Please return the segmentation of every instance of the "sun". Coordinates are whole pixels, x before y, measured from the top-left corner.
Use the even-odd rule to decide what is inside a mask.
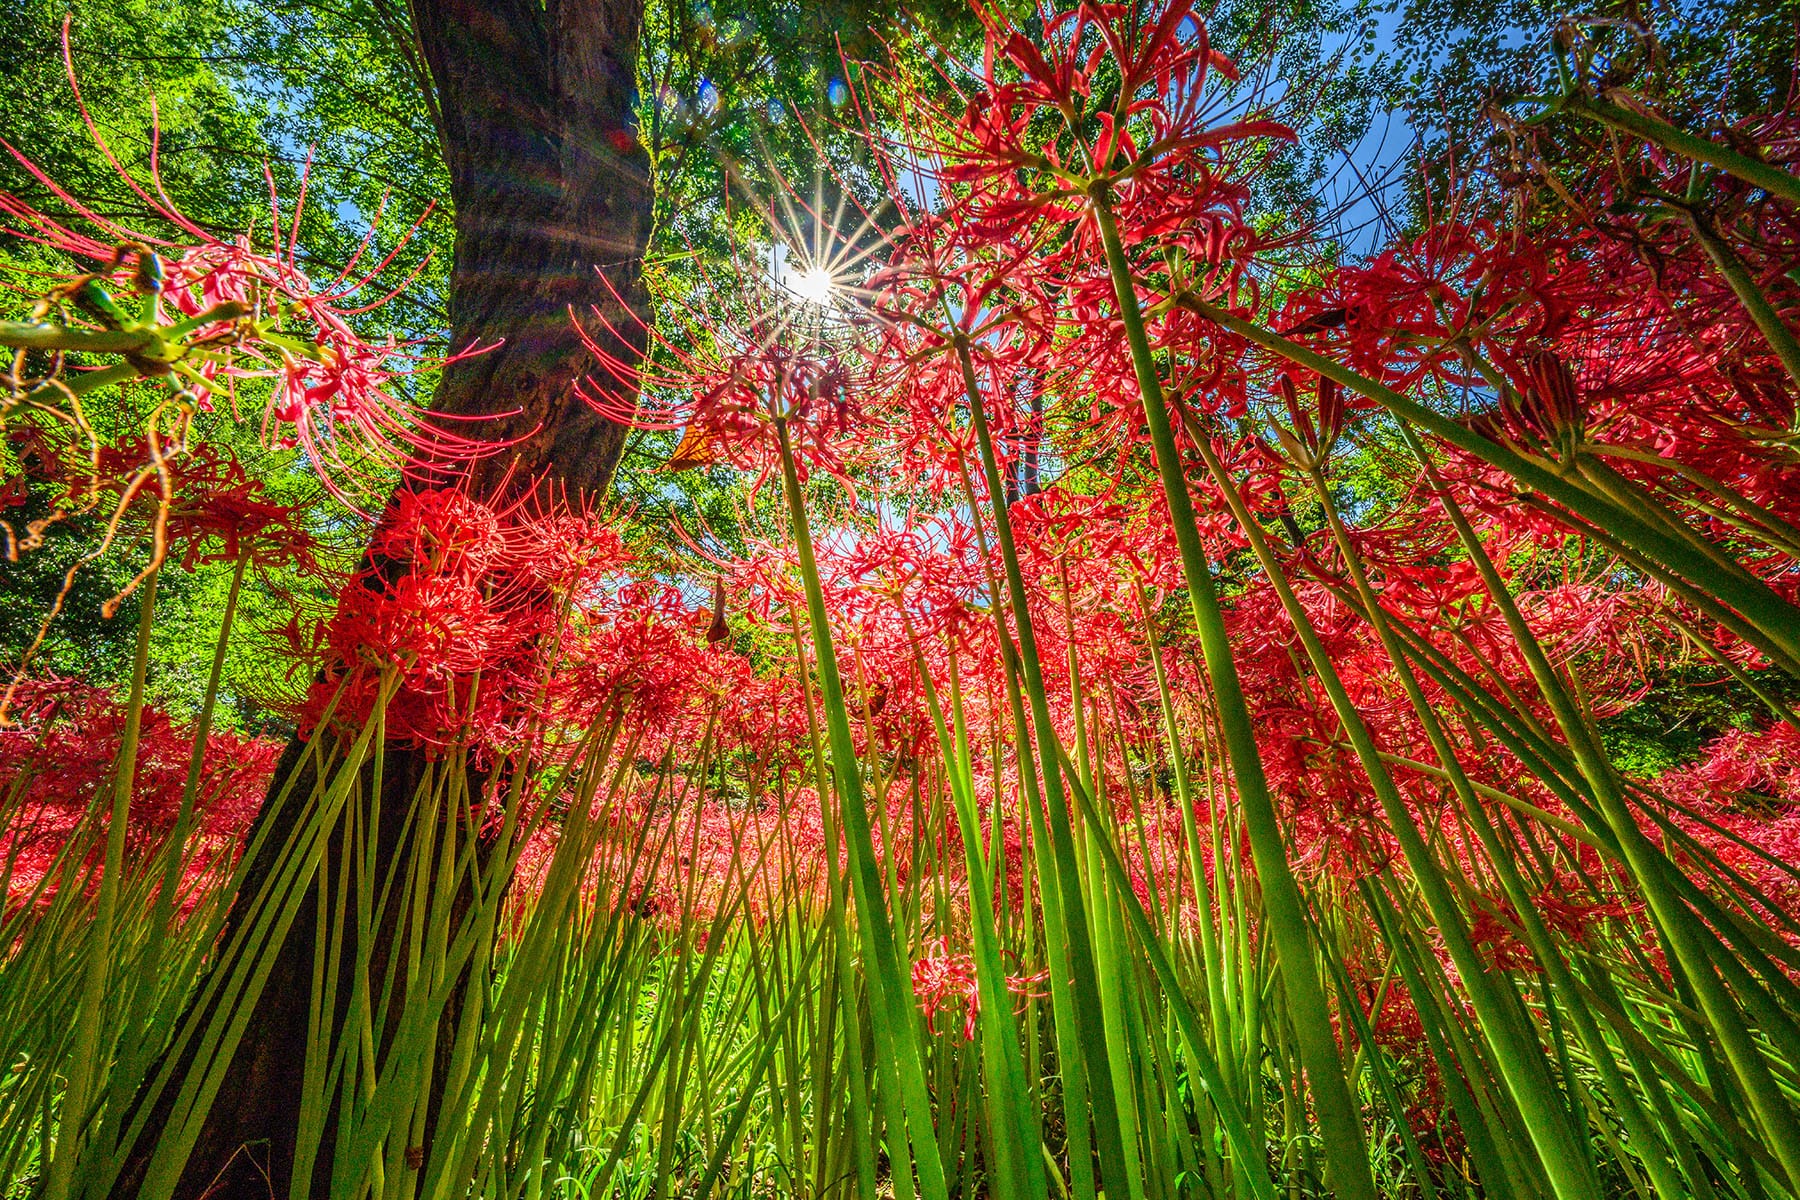
[[[831,272],[823,267],[812,267],[805,270],[789,273],[785,281],[786,287],[802,302],[820,307],[829,306],[836,288],[836,283]]]

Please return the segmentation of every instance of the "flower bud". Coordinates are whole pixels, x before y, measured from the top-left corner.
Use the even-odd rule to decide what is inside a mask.
[[[1569,437],[1578,441],[1584,426],[1584,413],[1574,376],[1565,363],[1552,350],[1542,350],[1532,355],[1526,364],[1530,383],[1528,394],[1522,406],[1523,415],[1549,437]]]
[[[134,274],[134,285],[141,292],[152,295],[159,294],[163,291],[166,278],[165,266],[159,254],[139,246],[136,253],[136,264]]]

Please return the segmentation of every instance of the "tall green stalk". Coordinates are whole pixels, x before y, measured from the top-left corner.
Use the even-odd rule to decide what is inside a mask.
[[[1382,642],[1462,808],[1466,824],[1474,830],[1541,964],[1564,1004],[1661,1196],[1673,1200],[1692,1191],[1698,1176],[1684,1166],[1685,1180],[1676,1178],[1673,1167],[1686,1161],[1678,1141],[1665,1155],[1668,1131],[1659,1136],[1652,1120],[1632,1092],[1574,974],[1538,912],[1534,898],[1477,795],[1383,613],[1363,565],[1354,555],[1346,529],[1316,462],[1310,472],[1312,485],[1371,623]],[[1551,1142],[1558,1129],[1541,1132],[1539,1123],[1528,1116],[1528,1130],[1545,1158],[1546,1171],[1560,1192],[1566,1170],[1551,1160],[1557,1149]],[[1495,1051],[1510,1082],[1521,1073],[1517,1056],[1496,1043]],[[1661,1096],[1664,1080],[1640,1073],[1643,1088],[1653,1096]],[[1521,1105],[1529,1110],[1539,1103],[1528,1092],[1539,1083],[1527,1075]],[[1471,970],[1458,966],[1466,980]],[[1588,1186],[1596,1185],[1589,1172]]]
[[[1727,984],[1729,976],[1745,973],[1731,950],[1697,918],[1678,893],[1678,870],[1640,828],[1626,800],[1617,775],[1592,729],[1522,616],[1489,556],[1453,499],[1445,494],[1441,500],[1565,737],[1569,753],[1591,792],[1601,827],[1613,836],[1633,881],[1643,895],[1672,954],[1686,971],[1705,1017],[1747,1095],[1752,1110],[1781,1161],[1790,1187],[1800,1192],[1800,1123],[1792,1104],[1777,1083],[1746,1020],[1745,1007],[1753,1008],[1764,994],[1758,984]],[[1772,1009],[1764,1013],[1776,1027],[1792,1020],[1785,1013]],[[1424,452],[1414,436],[1411,444],[1424,463]]]
[[[1556,107],[1644,140],[1684,158],[1708,164],[1738,177],[1791,204],[1800,205],[1800,179],[1783,170],[1707,138],[1692,133],[1653,115],[1620,104],[1606,97],[1573,94],[1559,100]]]
[[[1707,219],[1691,209],[1684,210],[1687,226],[1700,243],[1787,371],[1790,381],[1800,386],[1800,341],[1725,239],[1712,229]],[[1696,183],[1701,184],[1701,174],[1696,171]]]
[[[872,1111],[868,1101],[868,1083],[863,1059],[862,1028],[858,1016],[858,1000],[853,983],[851,949],[845,905],[845,881],[837,869],[840,831],[827,806],[822,808],[822,828],[826,850],[827,917],[833,932],[839,1007],[844,1019],[845,1063],[851,1076],[849,1106],[854,1130],[873,1130]],[[822,798],[828,794],[827,759],[810,688],[806,685],[808,662],[797,614],[790,610],[797,665],[797,676],[806,697],[806,710],[816,792]],[[857,1135],[851,1138],[860,1199],[876,1200],[876,1172],[871,1139]]]
[[[1156,461],[1181,556],[1184,577],[1255,862],[1301,1060],[1314,1097],[1331,1186],[1346,1200],[1376,1200],[1359,1108],[1351,1094],[1316,965],[1302,897],[1290,867],[1278,817],[1263,771],[1251,717],[1232,655],[1223,614],[1201,542],[1159,378],[1117,224],[1103,197],[1093,204],[1133,362]]]
[[[112,960],[117,908],[123,881],[123,861],[144,705],[150,638],[153,626],[158,571],[148,574],[141,592],[139,624],[124,728],[114,770],[108,830],[99,889],[76,1020],[75,1042],[68,1070],[59,1129],[44,1188],[44,1200],[63,1200],[68,1196],[87,1136],[86,1126],[110,1049],[102,1035],[109,1024],[102,1016]]]
[[[1047,822],[1061,900],[1062,934],[1066,937],[1076,1034],[1082,1050],[1096,1146],[1107,1194],[1117,1197],[1132,1194],[1126,1155],[1136,1151],[1125,1146],[1110,1064],[1092,938],[1082,898],[1086,895],[1078,864],[1061,767],[1054,752],[1054,729],[1024,579],[1004,499],[1005,493],[966,334],[958,332],[952,340],[964,382],[1008,586],[1011,610],[1018,641],[1018,658],[1030,707]]]
[[[910,971],[896,942],[874,848],[856,755],[808,519],[785,419],[775,418],[784,489],[804,587],[848,854],[852,889],[857,899],[857,925],[873,970],[868,975],[874,1024],[885,1082],[903,1097],[906,1131],[889,1130],[891,1136],[908,1136],[918,1170],[920,1190],[927,1200],[946,1200],[946,1185],[925,1084],[916,1007],[911,1002]]]
[[[1003,608],[996,603],[991,613],[1003,661],[1003,687],[1016,741],[1016,765],[1046,936],[1045,959],[1050,971],[1051,1007],[1070,1173],[1075,1200],[1093,1200],[1096,1194],[1087,1072],[1074,996],[1064,911],[1065,901],[1050,839],[1037,759],[1031,752],[1033,738],[1024,703],[1017,657]],[[971,517],[990,594],[999,597],[1002,588],[989,567],[991,555],[974,487],[963,455],[957,455],[958,472]],[[1022,905],[1026,937],[1033,933],[1028,902]],[[993,748],[995,779],[1001,777],[998,742]],[[1068,903],[1079,903],[1079,894]]]
[[[222,613],[220,631],[216,642],[200,711],[195,723],[192,750],[172,836],[175,852],[168,861],[152,927],[152,938],[159,940],[173,910],[186,838],[191,830],[198,790],[242,586],[250,556],[245,552],[237,558]],[[153,941],[151,959],[158,941]]]
[[[963,849],[970,905],[969,925],[979,988],[982,1055],[988,1079],[988,1114],[995,1142],[995,1194],[1005,1200],[1015,1195],[1036,1199],[1048,1195],[1041,1156],[1036,1152],[1043,1139],[1036,1114],[1029,1109],[1017,1023],[1013,1018],[1005,970],[1001,957],[992,902],[993,880],[981,848],[981,824],[969,777],[964,771],[908,614],[900,610],[944,763]]]

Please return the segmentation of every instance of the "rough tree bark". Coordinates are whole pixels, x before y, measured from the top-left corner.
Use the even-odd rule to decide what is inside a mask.
[[[410,0],[413,33],[435,89],[433,110],[451,180],[456,238],[449,301],[453,348],[486,347],[445,367],[432,410],[486,421],[445,423],[458,434],[514,444],[473,464],[469,486],[486,499],[522,499],[527,491],[581,505],[606,489],[623,446],[625,429],[598,416],[573,390],[595,366],[569,318],[598,305],[624,339],[591,321],[589,333],[625,362],[641,356],[641,263],[652,217],[646,158],[636,139],[631,106],[643,0]],[[293,1169],[314,956],[316,891],[309,892],[256,1003],[255,1013],[176,1190],[177,1198],[284,1195]],[[409,747],[390,745],[384,755],[381,796],[367,815],[383,863],[404,853],[400,819],[428,765]],[[136,1195],[176,1089],[165,1087],[113,1193]],[[253,862],[230,921],[267,876],[300,806],[289,803],[269,819],[268,851]],[[376,930],[370,970],[381,978],[395,931],[392,922]],[[278,780],[301,761],[303,746],[296,740],[283,757]],[[334,841],[321,870],[329,881],[343,842]],[[319,1161],[329,1165],[333,1137],[328,1128]],[[605,373],[595,372],[595,386],[610,386]]]
[[[643,0],[429,0],[413,0],[414,26],[437,89],[442,137],[456,211],[456,244],[450,303],[454,346],[503,344],[448,367],[433,407],[446,414],[491,416],[480,436],[522,440],[508,452],[477,464],[477,491],[491,491],[506,472],[590,496],[605,488],[622,449],[624,429],[597,416],[572,390],[572,383],[594,367],[568,316],[597,304],[620,332],[639,329],[615,297],[641,312],[640,266],[651,222],[647,161],[636,140],[631,106]],[[629,361],[643,352],[642,340],[606,347]],[[590,322],[593,337],[610,336]]]

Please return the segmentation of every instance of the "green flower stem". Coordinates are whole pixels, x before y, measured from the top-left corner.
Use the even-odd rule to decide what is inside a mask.
[[[827,806],[822,806],[822,833],[826,848],[827,894],[827,918],[832,928],[839,1004],[845,1023],[845,1066],[851,1078],[849,1102],[852,1127],[857,1130],[873,1130],[853,970],[844,892],[845,881],[836,868],[839,832]],[[790,608],[789,615],[796,653],[797,678],[807,696],[806,710],[815,784],[819,797],[829,794],[825,752],[816,709],[806,684],[808,661],[798,615]],[[872,1138],[853,1136],[847,1140],[852,1143],[860,1200],[877,1200],[877,1183]]]
[[[1406,427],[1423,430],[1513,476],[1521,484],[1555,502],[1688,579],[1716,585],[1720,600],[1727,602],[1791,657],[1800,657],[1800,611],[1765,584],[1722,577],[1708,557],[1635,514],[1580,487],[1551,470],[1451,419],[1399,394],[1329,358],[1185,291],[1176,298],[1183,307],[1293,362],[1376,402]]]
[[[82,352],[107,354],[136,353],[148,347],[157,335],[148,330],[90,330],[43,322],[0,321],[0,346],[51,352]]]
[[[1054,731],[1023,575],[1004,499],[1004,488],[967,337],[958,332],[953,342],[962,372],[1009,591],[1018,643],[1018,662],[1029,700],[1044,793],[1046,818],[1062,901],[1062,927],[1067,943],[1077,1037],[1082,1048],[1093,1120],[1093,1131],[1106,1193],[1117,1198],[1132,1194],[1122,1130],[1109,1060],[1092,938],[1081,897],[1085,895],[1077,857],[1061,769],[1052,750]]]
[[[1132,887],[1130,873],[1109,840],[1101,837],[1094,844],[1103,868],[1116,886],[1127,918],[1156,975],[1176,1020],[1192,1068],[1219,1114],[1227,1139],[1239,1161],[1239,1178],[1258,1200],[1273,1200],[1274,1188],[1260,1156],[1261,1145],[1227,1085],[1217,1061],[1207,1048],[1203,1028],[1149,918]],[[1059,742],[1053,748],[1070,777],[1070,789],[1089,822],[1104,829],[1107,819],[1095,807]]]
[[[927,1200],[944,1200],[948,1195],[925,1083],[916,1008],[910,1001],[911,973],[896,942],[884,895],[852,736],[805,506],[784,418],[775,420],[785,494],[804,586],[842,820],[849,857],[850,882],[857,901],[857,924],[873,969],[868,972],[877,1043],[885,1043],[881,1063],[904,1104],[906,1130],[890,1130],[891,1136],[909,1136],[918,1172],[920,1189]]]
[[[1791,555],[1800,556],[1800,528],[1765,506],[1758,504],[1689,464],[1630,445],[1592,444],[1584,448],[1590,460],[1618,459],[1642,463],[1672,473],[1714,497],[1717,503],[1706,507],[1706,511],[1729,522],[1749,536]]]
[[[194,728],[194,743],[172,838],[178,851],[167,864],[163,887],[158,896],[157,917],[153,921],[152,936],[157,938],[166,925],[174,903],[181,862],[180,852],[189,833],[211,727],[214,717],[224,665],[249,557],[245,552],[237,558],[221,618],[221,626],[210,669],[201,709]]]
[[[1475,1173],[1487,1195],[1539,1196],[1539,1189],[1521,1184],[1520,1165],[1503,1153],[1493,1134],[1502,1128],[1485,1096],[1477,1094],[1486,1064],[1457,1038],[1450,1014],[1444,1010],[1440,993],[1425,976],[1423,958],[1387,891],[1374,877],[1358,880],[1358,888],[1385,944],[1390,948],[1407,994],[1414,999],[1428,1051],[1436,1063],[1458,1063],[1459,1070],[1443,1075],[1450,1106],[1467,1141]]]
[[[43,1192],[44,1200],[64,1200],[69,1194],[86,1139],[88,1118],[110,1049],[102,1044],[103,1009],[113,951],[112,943],[123,870],[123,860],[145,697],[145,689],[158,575],[153,569],[145,580],[140,601],[140,618],[125,723],[114,768],[112,801],[96,909],[89,937],[81,997],[58,1132]]]
[[[1226,1011],[1222,990],[1225,976],[1217,938],[1212,924],[1213,898],[1207,881],[1186,755],[1181,747],[1178,720],[1146,589],[1141,579],[1133,577],[1145,634],[1145,643],[1152,665],[1170,757],[1176,795],[1181,811],[1183,834],[1188,856],[1188,867],[1195,899],[1203,961],[1208,989],[1209,1005],[1217,1020]]]
[[[1800,384],[1800,342],[1728,243],[1693,211],[1687,210],[1685,223],[1710,257],[1787,371],[1791,381]]]
[[[1288,1002],[1301,1061],[1313,1092],[1331,1186],[1345,1200],[1376,1200],[1360,1110],[1350,1092],[1317,969],[1299,887],[1291,871],[1277,813],[1267,785],[1248,708],[1234,662],[1222,611],[1201,543],[1159,379],[1116,222],[1106,204],[1099,201],[1092,207],[1102,238],[1140,390],[1155,457],[1181,555],[1184,576],[1245,821]]]
[[[1688,1194],[1689,1185],[1676,1177],[1665,1148],[1672,1154],[1685,1177],[1691,1177],[1684,1142],[1657,1137],[1655,1124],[1629,1087],[1565,958],[1559,952],[1514,861],[1506,851],[1444,731],[1381,608],[1369,579],[1353,549],[1319,465],[1309,466],[1309,478],[1369,620],[1379,636],[1442,765],[1441,776],[1450,782],[1470,827],[1474,829],[1533,948],[1564,1003],[1660,1194],[1671,1199]],[[1663,1080],[1639,1073],[1644,1087],[1654,1100],[1662,1098]],[[1496,1044],[1503,1073],[1516,1073],[1514,1061]],[[1533,1139],[1544,1149],[1536,1123],[1529,1126]],[[1593,844],[1582,831],[1566,827],[1578,837]],[[1559,1185],[1559,1172],[1549,1169],[1553,1185]],[[1459,964],[1466,979],[1470,972]]]
[[[1716,167],[1755,185],[1791,204],[1800,205],[1800,179],[1787,172],[1680,128],[1659,118],[1625,107],[1607,98],[1576,95],[1565,99],[1559,106],[1564,110],[1643,139],[1683,157]]]
[[[80,396],[105,387],[141,378],[143,373],[130,364],[120,364],[80,373],[73,378],[60,378],[54,381],[54,388],[71,396]]]
[[[991,571],[991,550],[965,456],[957,454],[958,474],[971,517],[989,594],[997,599],[990,611],[1004,662],[1001,676],[1018,749],[1015,764],[1024,805],[1032,860],[1046,934],[1045,957],[1050,973],[1051,1005],[1065,1120],[1065,1146],[1091,1147],[1092,1139],[1086,1073],[1072,991],[1072,972],[1063,916],[1064,899],[1052,853],[1036,759],[1030,751],[1032,735],[1024,704],[1014,645],[999,598],[1003,590]],[[1091,1152],[1068,1154],[1074,1200],[1095,1200],[1096,1190]],[[1000,748],[997,742],[993,747],[994,778],[1001,778]],[[1021,913],[1030,913],[1029,892],[1021,901]],[[1028,945],[1034,929],[1029,919],[1024,926]]]
[[[329,839],[359,782],[378,721],[367,722],[332,774],[304,800],[308,810],[281,853],[276,870],[266,881],[222,952],[219,969],[194,1003],[195,1020],[183,1027],[168,1048],[155,1088],[165,1088],[189,1041],[195,1042],[194,1065],[182,1078],[168,1126],[158,1140],[138,1195],[145,1200],[162,1200],[172,1193],[254,1011],[254,1006],[305,895],[317,875]],[[379,712],[391,697],[396,683],[390,672],[374,705]],[[137,1126],[127,1130],[127,1140],[137,1137]],[[253,859],[254,844],[242,856]],[[278,802],[286,802],[285,787]],[[148,1114],[140,1109],[138,1122]]]
[[[969,924],[977,973],[983,1064],[988,1077],[988,1121],[1000,1137],[995,1148],[995,1195],[1004,1200],[1014,1196],[1045,1197],[1048,1191],[1041,1157],[1034,1148],[1043,1141],[1035,1110],[1028,1107],[1018,1032],[997,937],[992,899],[993,885],[989,865],[983,861],[981,825],[971,782],[945,720],[943,710],[907,612],[899,609],[944,761],[964,853],[970,908]]]
[[[1708,582],[1723,578],[1745,585],[1756,585],[1761,581],[1735,557],[1715,542],[1699,535],[1685,519],[1659,502],[1640,484],[1625,476],[1598,455],[1573,455],[1573,475],[1595,495],[1616,505],[1686,544],[1712,564],[1712,573],[1697,577]]]

